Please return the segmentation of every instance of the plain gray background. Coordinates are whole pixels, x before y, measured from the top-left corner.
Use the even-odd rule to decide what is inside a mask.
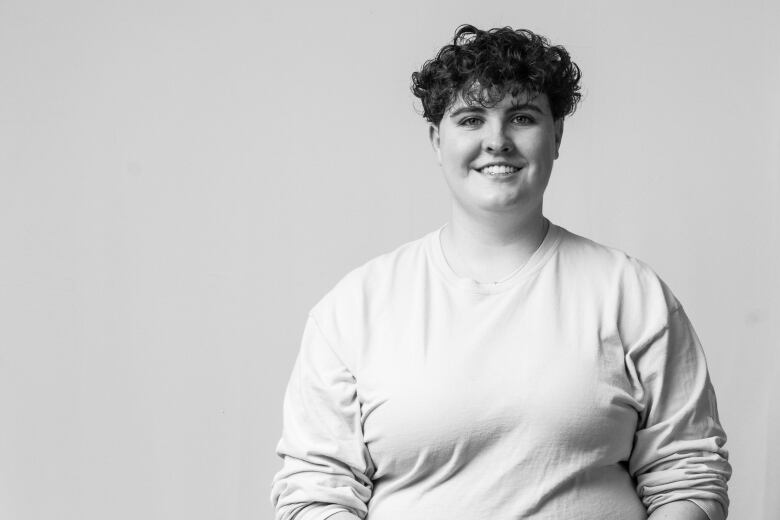
[[[273,452],[281,431],[281,403],[308,309],[349,270],[443,224],[449,216],[449,195],[408,89],[410,74],[450,39],[457,25],[528,27],[566,46],[583,70],[584,100],[566,126],[562,147],[547,194],[546,215],[555,223],[643,259],[657,270],[685,305],[705,348],[734,467],[731,519],[774,519],[780,515],[780,414],[778,302],[780,159],[780,10],[776,1],[626,1],[256,2],[150,1],[0,1],[0,519],[270,519],[270,480],[281,464]]]

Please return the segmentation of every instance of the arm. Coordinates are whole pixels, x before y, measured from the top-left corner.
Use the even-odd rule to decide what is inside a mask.
[[[275,520],[353,520],[365,517],[372,488],[371,475],[375,469],[363,440],[360,407],[356,392],[354,377],[321,331],[313,315],[308,315],[300,350],[288,384],[284,399],[283,432],[276,451],[283,460],[283,468],[273,477],[271,499],[276,512]]]
[[[698,506],[692,502],[684,500],[685,501],[677,501],[668,503],[657,508],[648,518],[648,520],[710,520],[707,514]]]
[[[359,517],[347,512],[340,512],[328,517],[327,516],[327,520],[360,520],[360,517]]]
[[[651,337],[631,347],[626,356],[626,363],[639,401],[643,406],[632,452],[629,462],[629,470],[637,481],[637,491],[652,518],[687,519],[683,514],[704,515],[707,520],[722,520],[726,517],[728,505],[727,482],[731,474],[727,450],[723,448],[727,437],[719,422],[715,395],[710,381],[702,348],[696,335],[683,309],[678,306],[669,311],[667,325]]]

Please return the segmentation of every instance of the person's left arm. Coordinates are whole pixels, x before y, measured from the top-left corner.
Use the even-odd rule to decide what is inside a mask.
[[[629,471],[636,480],[638,493],[648,511],[650,520],[725,520],[728,508],[727,482],[732,472],[725,447],[726,435],[719,421],[715,395],[709,376],[703,351],[698,338],[684,310],[678,303],[668,313],[666,324],[653,335],[632,346],[626,354],[626,364],[635,386],[636,394],[643,407],[629,462]]]
[[[708,515],[703,509],[692,502],[687,500],[668,503],[657,508],[648,518],[648,520],[711,520]]]

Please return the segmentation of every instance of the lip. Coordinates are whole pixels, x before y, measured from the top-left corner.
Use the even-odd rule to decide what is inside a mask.
[[[476,174],[493,182],[510,182],[517,178],[522,169],[518,169],[510,174],[504,175],[498,175],[492,176],[488,174],[482,172],[478,170],[471,170]]]
[[[490,162],[474,168],[477,171],[481,172],[484,168],[492,166],[505,166],[512,167],[518,169],[522,169],[522,166],[514,164],[507,162]]]

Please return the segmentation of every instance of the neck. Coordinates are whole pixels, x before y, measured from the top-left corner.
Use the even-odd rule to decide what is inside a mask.
[[[505,214],[490,215],[485,218],[476,219],[471,215],[464,215],[454,210],[450,220],[442,231],[441,241],[444,254],[452,269],[461,276],[470,278],[485,283],[498,281],[517,270],[528,261],[543,241],[547,231],[547,222],[539,207],[538,211],[511,219]]]

